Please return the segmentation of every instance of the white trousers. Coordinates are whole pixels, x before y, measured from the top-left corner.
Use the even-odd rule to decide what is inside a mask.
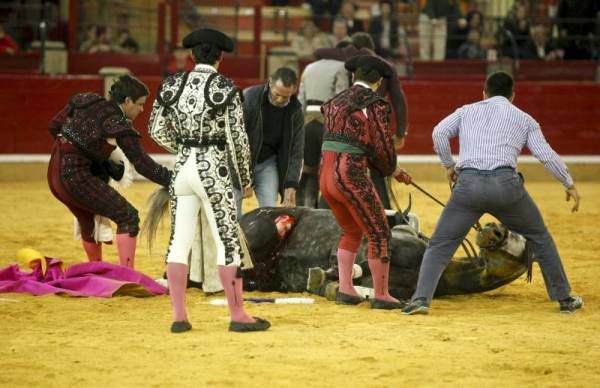
[[[167,263],[179,263],[189,265],[191,248],[195,241],[201,246],[202,256],[209,255],[205,259],[212,261],[216,258],[216,265],[226,265],[225,256],[225,248],[219,235],[212,207],[198,173],[196,162],[196,153],[193,148],[187,160],[178,172],[173,187],[175,196],[174,205],[175,209],[173,230],[167,256]],[[239,255],[230,265],[240,266]]]
[[[431,18],[422,12],[419,16],[419,44],[420,60],[430,60],[441,61],[445,59],[446,51],[447,27],[447,18]],[[433,49],[433,56],[432,53],[432,47]]]

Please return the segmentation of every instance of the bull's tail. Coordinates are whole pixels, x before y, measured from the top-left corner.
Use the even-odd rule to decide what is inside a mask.
[[[149,197],[147,203],[147,215],[142,227],[142,233],[146,236],[149,250],[150,252],[156,236],[156,231],[164,216],[169,211],[169,202],[170,198],[168,189],[161,187],[153,192]]]

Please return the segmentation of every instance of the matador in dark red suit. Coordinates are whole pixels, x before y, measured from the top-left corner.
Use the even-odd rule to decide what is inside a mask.
[[[388,309],[402,308],[402,304],[390,295],[388,290],[390,229],[386,219],[384,207],[369,175],[369,169],[375,169],[384,176],[394,176],[408,184],[410,177],[398,165],[394,147],[393,131],[389,125],[391,107],[382,96],[376,92],[384,77],[390,77],[391,73],[386,63],[377,56],[355,56],[345,63],[346,69],[353,73],[353,86],[332,99],[323,106],[325,132],[322,147],[322,161],[320,173],[320,190],[330,206],[342,232],[337,251],[339,275],[339,290],[335,300],[341,304],[358,304],[363,301],[354,288],[352,281],[352,268],[363,235],[368,237],[368,263],[373,279],[375,297],[370,301],[371,308]]]
[[[140,174],[154,182],[167,187],[171,178],[171,172],[150,158],[141,146],[139,133],[134,129],[131,123],[142,110],[149,91],[142,82],[131,76],[127,75],[120,77],[111,87],[109,100],[93,93],[81,93],[74,96],[68,103],[51,121],[49,127],[50,133],[55,139],[48,170],[48,182],[53,195],[66,205],[75,216],[80,224],[83,247],[90,261],[102,261],[101,243],[94,240],[95,215],[101,215],[117,223],[117,232],[116,241],[121,265],[133,268],[139,223],[138,211],[122,196],[108,184],[109,176],[119,180],[123,173],[123,166],[109,160],[109,156],[118,146]]]

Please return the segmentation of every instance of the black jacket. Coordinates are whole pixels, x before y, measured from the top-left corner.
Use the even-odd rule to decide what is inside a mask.
[[[303,164],[304,146],[304,119],[301,105],[294,94],[285,109],[284,114],[284,127],[282,133],[282,141],[279,147],[278,152],[279,193],[283,196],[284,189],[292,187],[298,189]],[[245,125],[251,152],[251,170],[254,171],[258,156],[263,143],[263,128],[264,104],[267,103],[268,83],[247,88],[243,91],[244,97],[243,109]]]

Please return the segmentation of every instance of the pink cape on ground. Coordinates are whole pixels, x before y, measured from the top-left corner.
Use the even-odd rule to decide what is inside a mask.
[[[71,265],[63,272],[61,260],[45,257],[47,265],[46,273],[42,274],[42,270],[39,266],[30,272],[24,272],[15,264],[0,270],[0,293],[25,293],[33,295],[60,294],[65,294],[73,296],[92,296],[108,298],[116,295],[135,296],[149,296],[166,294],[167,289],[146,275],[126,267],[105,262],[87,262]]]

